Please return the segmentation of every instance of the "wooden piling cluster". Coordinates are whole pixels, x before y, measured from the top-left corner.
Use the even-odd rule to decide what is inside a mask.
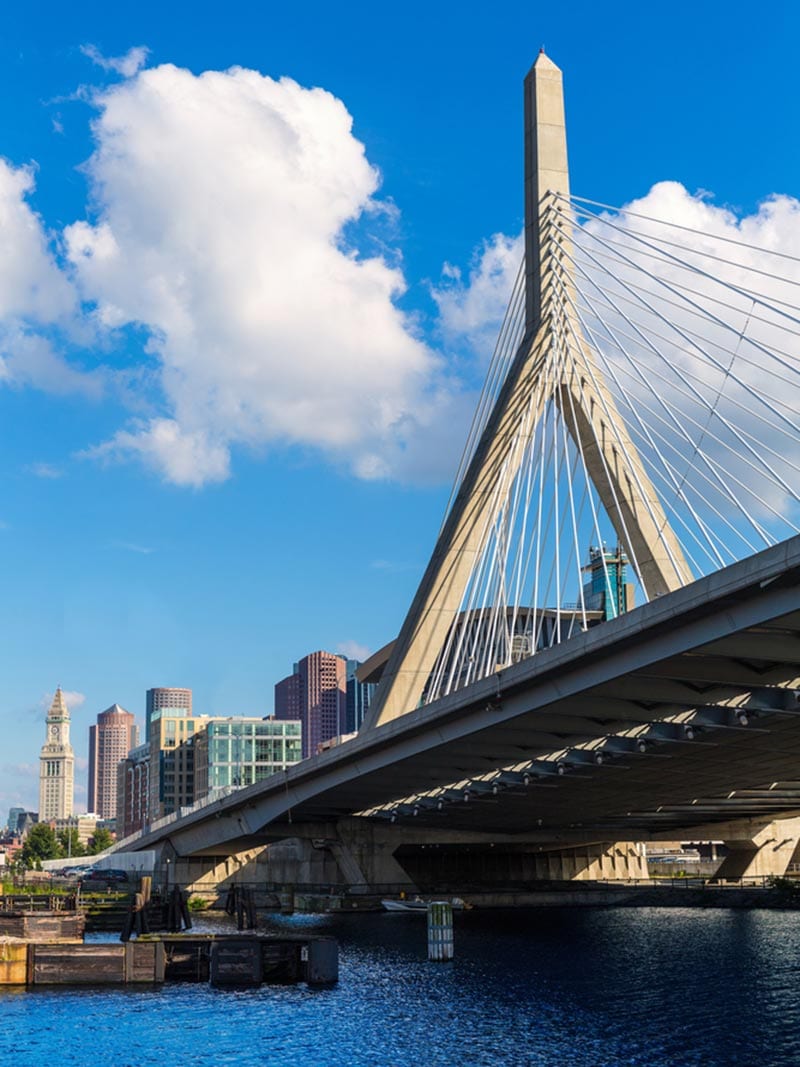
[[[311,985],[327,985],[338,981],[338,945],[334,938],[285,935],[259,935],[248,933],[231,935],[196,934],[148,935],[123,943],[65,944],[5,940],[0,943],[0,985],[57,986],[89,985],[156,984],[167,982],[206,982],[219,987],[257,986],[263,983],[290,983],[305,982]]]
[[[238,930],[255,929],[257,924],[257,914],[254,894],[251,888],[232,884],[227,892],[224,909],[227,914],[236,917]]]

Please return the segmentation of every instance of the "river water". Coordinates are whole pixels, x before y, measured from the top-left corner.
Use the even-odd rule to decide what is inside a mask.
[[[9,1067],[224,1067],[487,1067],[641,1065],[645,1067],[774,1067],[800,1064],[800,912],[648,909],[559,909],[465,913],[456,915],[456,960],[450,964],[427,963],[424,915],[382,914],[276,917],[269,923],[275,930],[310,929],[339,938],[341,979],[335,988],[268,987],[246,992],[215,991],[201,985],[168,985],[155,990],[62,990],[0,993],[0,1051]]]

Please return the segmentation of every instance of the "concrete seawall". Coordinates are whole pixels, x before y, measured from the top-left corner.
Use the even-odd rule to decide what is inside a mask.
[[[665,886],[665,887],[626,886],[616,887],[595,886],[591,888],[503,892],[480,894],[464,894],[464,899],[477,908],[522,907],[596,907],[733,908],[793,910],[800,910],[800,893],[783,892],[768,888],[725,887],[715,888]]]

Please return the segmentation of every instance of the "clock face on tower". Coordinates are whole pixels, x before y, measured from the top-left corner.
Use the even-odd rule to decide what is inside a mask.
[[[54,725],[50,727],[50,733],[53,738],[56,738],[58,735],[58,726]]]

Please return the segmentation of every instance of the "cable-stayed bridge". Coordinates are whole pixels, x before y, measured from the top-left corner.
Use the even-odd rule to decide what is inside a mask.
[[[152,826],[135,847],[168,842],[177,855],[214,855],[292,836],[330,842],[344,878],[365,883],[397,880],[396,847],[427,844],[533,846],[569,857],[547,870],[632,873],[637,852],[614,843],[669,837],[715,838],[740,843],[738,870],[784,871],[797,845],[800,822],[772,829],[774,819],[800,816],[800,311],[800,260],[711,225],[708,230],[570,195],[561,71],[542,53],[525,81],[525,250],[436,547],[399,636],[365,667],[380,682],[370,716],[358,738],[248,789]]]

